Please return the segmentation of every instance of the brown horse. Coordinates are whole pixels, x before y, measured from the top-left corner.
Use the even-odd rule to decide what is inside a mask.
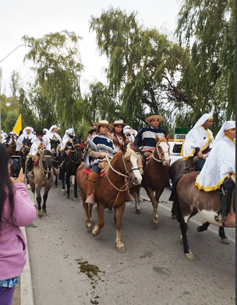
[[[47,150],[42,150],[40,151],[39,152],[39,159],[37,163],[33,167],[33,177],[28,177],[32,192],[36,198],[38,206],[38,217],[47,216],[46,203],[47,197],[53,181],[53,161],[51,152]],[[44,188],[43,203],[42,210],[41,207],[41,190],[43,186]]]
[[[175,189],[175,199],[174,204],[177,211],[177,218],[180,224],[181,232],[182,234],[181,239],[183,243],[184,252],[186,256],[190,260],[194,260],[194,255],[190,250],[188,245],[187,236],[187,228],[190,218],[199,213],[205,221],[203,225],[197,228],[198,232],[201,232],[207,228],[210,223],[217,226],[223,226],[221,222],[215,220],[215,216],[221,207],[220,196],[219,190],[215,191],[206,192],[198,189],[195,185],[196,178],[199,172],[192,172],[183,176],[176,182]],[[235,214],[235,210],[234,199],[233,201],[233,210]]]
[[[88,180],[88,175],[83,172],[85,165],[83,162],[78,168],[76,174],[76,180],[79,187],[86,217],[86,228],[90,233],[91,229],[94,236],[99,234],[104,225],[104,209],[113,207],[115,211],[116,233],[116,238],[117,250],[120,252],[125,252],[125,247],[121,239],[122,216],[125,208],[125,202],[130,184],[140,184],[142,179],[137,162],[138,158],[136,153],[128,146],[125,150],[116,153],[111,161],[107,158],[108,164],[103,178],[99,178],[95,186],[94,195],[97,206],[98,225],[93,230],[92,229],[92,206],[85,203]]]
[[[159,199],[165,187],[168,186],[169,182],[168,169],[169,169],[170,161],[169,142],[168,144],[169,135],[165,138],[157,138],[157,142],[156,147],[154,150],[151,159],[147,163],[144,170],[142,185],[145,189],[148,195],[151,200],[153,208],[153,215],[152,219],[154,224],[157,225],[159,221],[158,209],[158,205]],[[140,198],[139,194],[140,190],[137,188],[135,192],[134,191],[136,213],[140,214]]]

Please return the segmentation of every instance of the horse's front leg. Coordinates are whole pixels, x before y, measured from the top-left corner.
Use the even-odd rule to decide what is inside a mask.
[[[125,203],[122,204],[122,205],[117,208],[116,209],[116,243],[118,252],[123,253],[125,252],[125,246],[121,239],[121,235],[122,221],[122,217],[125,207]]]
[[[41,195],[40,191],[41,193],[41,189],[37,184],[35,187],[36,200],[38,205],[38,212],[37,210],[38,217],[42,217],[43,215],[43,213],[41,209]]]
[[[140,191],[141,187],[139,186],[135,186],[130,190],[132,190],[131,194],[134,196],[135,202],[135,210],[137,214],[141,214],[140,205],[141,202],[140,197]]]
[[[97,203],[97,211],[98,221],[98,225],[96,226],[95,227],[92,231],[93,236],[97,236],[100,232],[101,230],[104,226],[104,205],[99,203]]]
[[[85,218],[86,224],[86,226],[87,232],[91,232],[92,230],[93,223],[92,218],[92,205],[85,203],[85,200],[81,200],[83,201],[83,206],[85,211],[85,215],[86,219]]]
[[[74,201],[78,201],[77,188],[76,176],[75,174],[74,188]]]
[[[147,194],[151,200],[153,207],[153,213],[152,218],[154,225],[157,225],[159,223],[158,206],[158,202],[155,197],[154,194],[153,190],[151,188],[147,187],[146,190]]]
[[[62,169],[60,169],[61,172],[60,173],[62,184],[62,194],[65,195],[66,194],[65,187],[65,171]]]
[[[43,212],[43,216],[47,216],[48,215],[47,212],[46,207],[46,203],[48,196],[48,194],[50,187],[45,187],[45,191],[43,197],[43,207],[42,205]]]
[[[66,195],[69,200],[70,197],[70,185],[71,187],[70,180],[70,175],[68,171],[66,174],[66,187],[67,185]]]

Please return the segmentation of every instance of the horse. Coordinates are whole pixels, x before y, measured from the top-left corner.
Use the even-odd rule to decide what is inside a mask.
[[[105,170],[105,173],[103,177],[99,177],[95,186],[94,195],[97,208],[98,225],[92,230],[92,205],[85,204],[88,179],[88,175],[84,172],[85,168],[85,163],[83,162],[78,168],[76,174],[76,180],[80,189],[81,198],[85,212],[86,220],[86,228],[88,232],[92,232],[92,236],[97,236],[100,232],[104,225],[104,208],[114,208],[115,214],[116,236],[116,240],[117,250],[122,253],[125,252],[125,246],[121,239],[122,217],[125,207],[125,202],[130,185],[137,185],[141,183],[142,178],[139,170],[137,161],[138,159],[137,154],[128,145],[127,147],[115,154],[111,161],[107,158],[108,164]]]
[[[176,182],[174,186],[175,190],[174,202],[174,206],[176,209],[177,219],[180,224],[181,234],[180,241],[182,241],[183,245],[184,252],[186,256],[190,261],[195,259],[193,254],[189,248],[187,237],[187,230],[189,219],[198,213],[200,213],[205,222],[204,221],[203,225],[198,227],[197,230],[199,232],[206,230],[210,223],[211,224],[224,228],[222,222],[216,220],[215,217],[217,213],[221,208],[220,195],[219,190],[215,191],[206,192],[198,189],[195,185],[196,178],[199,172],[192,172],[187,174],[180,177]],[[223,236],[224,231],[219,230],[219,234],[222,240],[227,238],[225,235]],[[235,206],[234,204],[235,200],[233,200],[233,205],[232,207],[235,214]]]
[[[6,145],[7,156],[8,154],[8,159],[13,155],[15,155],[16,145],[16,141],[14,137],[14,135],[10,134],[8,138],[8,142],[4,145]]]
[[[58,145],[60,144],[59,140],[52,139],[50,140],[52,156],[53,160],[53,167],[55,179],[54,183],[56,188],[58,185],[58,166],[59,160],[58,149]]]
[[[31,147],[32,143],[30,139],[24,138],[22,142],[22,146],[20,150],[21,160],[22,167],[23,169],[23,173],[25,174],[26,170],[25,171],[26,165],[26,159]],[[27,175],[24,176],[26,177],[27,185],[28,186],[29,184],[29,180]]]
[[[62,183],[62,192],[64,195],[65,191],[65,173],[66,175],[66,184],[67,188],[66,192],[67,198],[70,198],[70,178],[71,176],[75,176],[77,168],[81,163],[82,157],[81,138],[78,136],[74,136],[72,140],[72,146],[65,152],[66,156],[64,160],[60,166],[60,176]],[[75,180],[74,185],[74,200],[77,200],[78,196],[77,195],[77,184]]]
[[[156,138],[157,142],[154,150],[150,159],[145,166],[143,178],[141,187],[144,187],[152,203],[153,209],[153,224],[157,225],[159,221],[158,209],[158,205],[159,199],[164,189],[169,183],[168,170],[170,163],[170,159],[169,142],[168,144],[169,135],[165,138]],[[138,188],[133,192],[135,199],[135,209],[137,214],[141,214],[140,207],[140,189]]]
[[[33,166],[33,177],[29,177],[29,181],[31,188],[32,193],[37,196],[36,197],[36,198],[38,206],[37,213],[39,217],[46,216],[47,216],[46,203],[48,197],[48,193],[50,189],[53,182],[53,160],[51,152],[48,150],[40,150],[39,152],[38,161],[34,161],[37,163]],[[44,188],[43,203],[42,210],[41,207],[41,190],[43,186]]]

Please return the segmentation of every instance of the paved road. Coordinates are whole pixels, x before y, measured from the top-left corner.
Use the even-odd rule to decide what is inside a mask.
[[[222,245],[213,225],[210,231],[200,233],[196,232],[196,223],[190,223],[189,238],[190,247],[195,256],[196,260],[192,262],[186,259],[179,241],[180,232],[178,222],[171,219],[170,205],[167,201],[170,191],[167,189],[162,196],[159,208],[160,222],[157,228],[153,227],[151,219],[152,212],[151,203],[146,201],[142,203],[142,215],[135,214],[133,203],[127,204],[123,218],[122,238],[127,252],[122,254],[117,252],[115,242],[115,229],[113,223],[113,212],[105,210],[105,226],[98,237],[94,237],[85,231],[84,212],[81,202],[76,202],[61,195],[60,189],[52,188],[49,195],[48,204],[48,216],[41,219],[36,218],[31,226],[27,227],[27,234],[32,274],[35,305],[95,304],[106,305],[121,304],[140,305],[153,304],[198,305],[235,304],[235,237],[233,229],[227,229],[226,232],[231,241],[229,245]],[[92,217],[96,223],[96,212]]]

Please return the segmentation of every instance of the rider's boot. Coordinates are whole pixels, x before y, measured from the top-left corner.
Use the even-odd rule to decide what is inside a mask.
[[[233,198],[233,191],[229,189],[230,190],[224,190],[222,187],[221,189],[221,198],[220,196],[221,202],[221,208],[219,212],[217,217],[219,217],[218,220],[220,220],[225,227],[235,227],[235,212],[234,214],[231,210],[231,206]]]
[[[88,178],[88,183],[86,195],[86,199],[85,203],[89,204],[93,204],[95,203],[94,196],[94,191],[95,185],[98,179],[99,176],[100,175],[94,172],[90,172]]]

